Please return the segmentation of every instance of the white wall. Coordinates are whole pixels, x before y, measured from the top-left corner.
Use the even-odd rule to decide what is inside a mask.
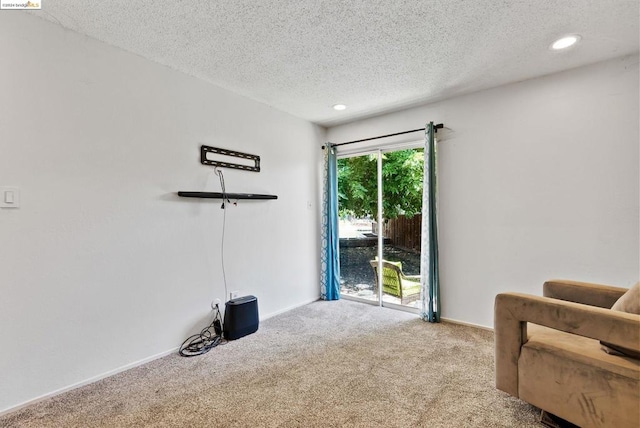
[[[502,87],[328,129],[328,140],[335,143],[418,128],[430,121],[443,122],[448,129],[439,132],[439,206],[442,317],[492,327],[494,296],[504,290],[542,294],[541,284],[548,278],[567,278],[606,283],[628,287],[639,280],[639,92],[638,56],[632,56]]]
[[[221,267],[221,230],[223,215],[219,200],[193,200],[176,197],[177,190],[221,191],[212,168],[198,163],[201,143],[261,155],[261,173],[224,170],[228,192],[275,193],[278,201],[243,201],[227,210],[225,259],[228,288],[257,296],[261,319],[319,298],[318,175],[325,130],[314,125],[21,12],[0,14],[0,185],[21,188],[22,208],[0,210],[0,411],[176,348],[186,337],[210,323],[212,299],[225,297]]]

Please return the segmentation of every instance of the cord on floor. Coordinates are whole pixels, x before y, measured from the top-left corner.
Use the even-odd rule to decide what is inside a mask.
[[[222,330],[223,332],[220,310],[216,303],[214,318],[211,324],[202,330],[199,334],[195,334],[187,338],[180,347],[179,354],[184,357],[190,357],[204,354],[220,344],[224,343],[222,337]]]

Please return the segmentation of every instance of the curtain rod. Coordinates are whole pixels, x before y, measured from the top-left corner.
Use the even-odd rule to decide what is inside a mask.
[[[333,144],[332,147],[336,147],[350,144],[368,141],[378,139],[395,136],[400,135],[421,131],[425,131],[426,128],[417,129],[405,131],[373,137],[357,140],[350,141],[337,144]],[[434,129],[437,134],[437,129],[441,129],[445,126],[442,123],[434,125]],[[325,149],[324,144],[320,149]]]

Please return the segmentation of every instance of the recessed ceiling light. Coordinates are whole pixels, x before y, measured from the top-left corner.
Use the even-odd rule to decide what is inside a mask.
[[[565,49],[574,45],[580,40],[580,36],[578,35],[569,35],[561,38],[557,40],[551,45],[551,49],[556,50],[558,50]]]
[[[336,110],[341,111],[346,109],[346,105],[342,104],[335,104],[334,106],[333,104],[333,109]]]

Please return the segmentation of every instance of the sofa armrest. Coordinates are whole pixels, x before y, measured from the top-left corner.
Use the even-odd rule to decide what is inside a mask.
[[[628,289],[619,287],[566,280],[551,280],[544,283],[543,288],[543,296],[561,300],[569,301],[609,309]]]
[[[527,322],[598,340],[604,341],[640,352],[640,315],[631,314],[562,300],[519,293],[502,293],[495,296],[495,316],[494,320],[496,387],[518,398],[518,361],[522,345],[527,341]]]

